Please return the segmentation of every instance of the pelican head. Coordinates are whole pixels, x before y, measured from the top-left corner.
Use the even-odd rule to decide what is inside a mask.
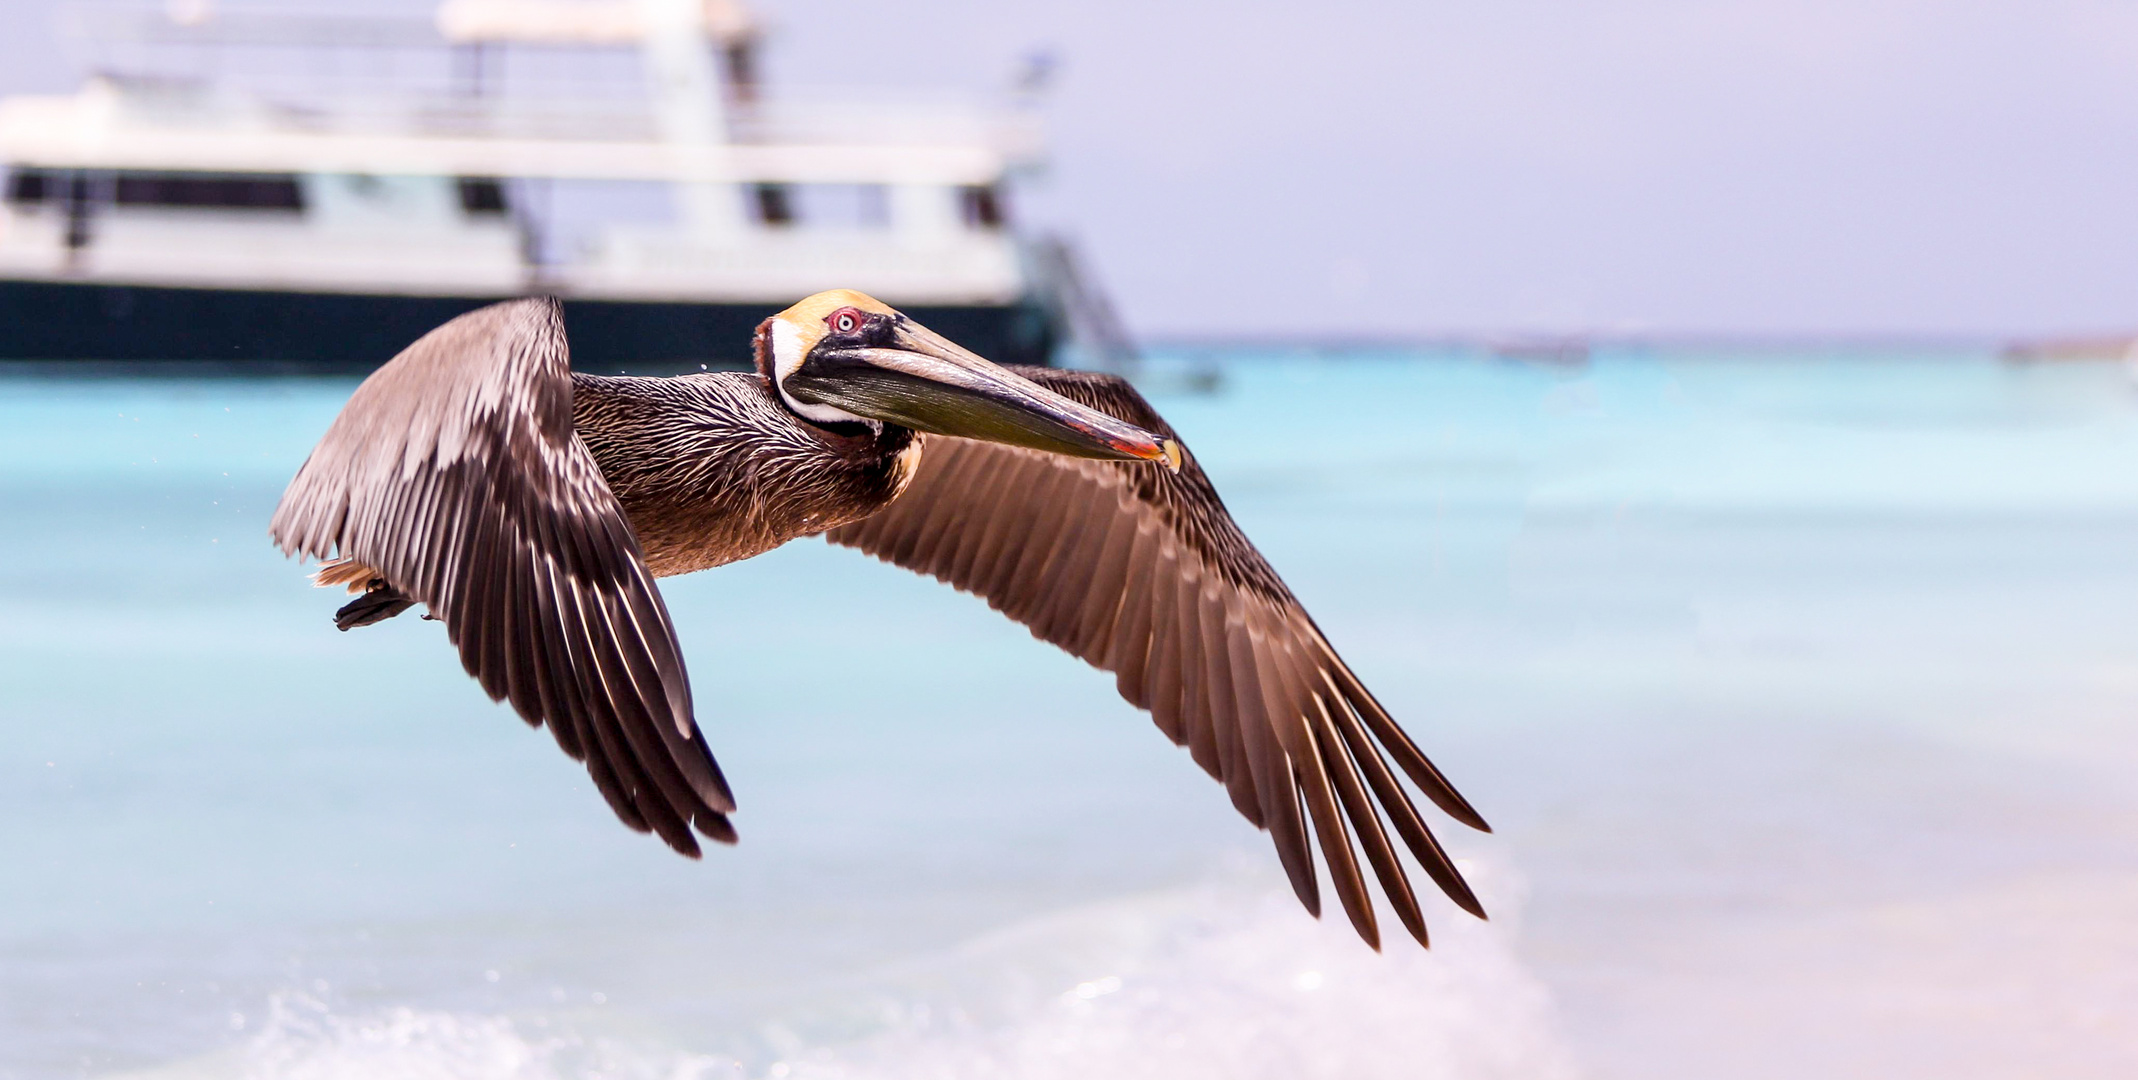
[[[793,412],[816,424],[892,424],[918,431],[998,443],[1086,458],[1157,461],[1177,470],[1181,452],[1174,441],[1056,394],[959,346],[872,297],[852,290],[833,290],[811,296],[764,322],[758,332],[758,366]]]

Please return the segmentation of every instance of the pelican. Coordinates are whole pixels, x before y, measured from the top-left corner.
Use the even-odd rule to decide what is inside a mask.
[[[1228,513],[1194,456],[1128,381],[1108,374],[993,365],[866,294],[841,289],[812,296],[759,324],[753,339],[756,371],[604,378],[571,371],[559,303],[544,298],[508,301],[455,318],[420,338],[359,386],[283,494],[269,531],[283,553],[322,560],[316,581],[359,594],[334,616],[344,631],[422,606],[443,624],[469,675],[584,765],[617,817],[695,859],[699,836],[732,845],[735,800],[697,725],[684,660],[655,578],[716,567],[816,534],[975,594],[1043,639],[1116,676],[1117,689],[1225,788],[1239,814],[1270,834],[1296,897],[1318,918],[1321,903],[1309,826],[1348,920],[1373,949],[1381,943],[1361,858],[1406,929],[1423,946],[1428,929],[1383,821],[1453,903],[1482,918],[1484,910],[1419,814],[1396,770],[1446,814],[1481,831],[1489,828],[1365,688]]]

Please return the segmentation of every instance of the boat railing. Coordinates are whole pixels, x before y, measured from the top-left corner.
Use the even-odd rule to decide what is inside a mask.
[[[62,9],[61,23],[82,64],[115,92],[126,122],[160,127],[243,126],[304,132],[622,141],[656,140],[670,129],[645,49],[617,43],[563,45],[519,42],[455,42],[444,36],[441,20],[339,12],[211,7],[206,0],[173,0],[164,5],[80,4]],[[988,148],[1013,166],[1037,162],[1044,139],[1037,117],[1007,92],[997,101],[964,94],[783,86],[777,98],[761,97],[754,83],[730,80],[714,91],[721,115],[716,141],[765,145],[966,146]]]
[[[1064,236],[1049,234],[1036,237],[1022,246],[1027,278],[1034,283],[1034,294],[1046,308],[1050,323],[1064,330],[1068,345],[1077,355],[1077,365],[1132,376],[1140,369],[1141,352],[1105,290],[1087,266],[1076,244]]]

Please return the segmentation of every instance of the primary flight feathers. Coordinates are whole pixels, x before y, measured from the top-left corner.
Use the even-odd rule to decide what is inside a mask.
[[[689,684],[672,626],[629,522],[573,426],[573,390],[561,320],[550,302],[528,301],[491,307],[451,321],[415,343],[361,385],[286,491],[269,529],[283,551],[355,564],[333,568],[362,587],[377,582],[425,605],[442,621],[466,668],[495,700],[507,698],[529,723],[546,724],[566,754],[583,761],[616,813],[635,829],[652,829],[685,854],[698,853],[687,822],[714,839],[732,841],[733,799],[694,722]]]
[[[1191,454],[1130,384],[1113,375],[993,366],[859,292],[817,295],[764,322],[755,337],[758,373],[709,373],[662,379],[573,375],[555,302],[518,300],[461,316],[420,339],[361,385],[287,490],[269,530],[284,552],[331,560],[320,578],[363,594],[337,614],[346,629],[422,604],[443,622],[469,673],[581,761],[621,820],[695,857],[698,834],[732,844],[734,800],[695,723],[685,666],[653,577],[716,566],[816,533],[976,594],[1038,636],[1116,675],[1119,691],[1226,787],[1236,809],[1271,836],[1300,901],[1320,913],[1310,828],[1350,922],[1376,948],[1380,939],[1359,853],[1404,926],[1423,944],[1427,929],[1387,828],[1450,899],[1479,916],[1483,910],[1417,812],[1396,770],[1450,816],[1482,830],[1484,823],[1360,683],[1228,513]]]

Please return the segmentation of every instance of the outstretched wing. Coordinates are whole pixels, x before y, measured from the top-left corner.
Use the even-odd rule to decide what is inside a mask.
[[[1452,817],[1482,830],[1488,827],[1362,686],[1259,552],[1240,531],[1191,455],[1176,474],[1153,464],[1087,460],[974,441],[930,436],[911,485],[887,510],[827,533],[831,539],[977,594],[1046,640],[1116,675],[1121,696],[1150,712],[1159,727],[1227,788],[1238,811],[1271,834],[1299,900],[1319,915],[1319,892],[1306,829],[1310,821],[1341,902],[1358,933],[1378,949],[1378,931],[1354,841],[1404,924],[1422,944],[1428,940],[1421,913],[1382,823],[1383,813],[1419,863],[1453,901],[1482,917],[1478,902],[1425,825],[1383,754],[1390,756],[1415,785]],[[1101,374],[1018,367],[1017,373],[1074,400],[1169,437],[1173,431],[1125,380]]]
[[[694,721],[687,677],[669,617],[623,511],[573,428],[572,387],[560,310],[553,300],[519,300],[456,317],[420,339],[361,384],[286,491],[269,528],[283,553],[354,560],[441,618],[467,669],[493,699],[507,699],[531,725],[547,724],[565,753],[583,762],[617,815],[636,831],[653,831],[685,855],[699,855],[689,824],[711,839],[733,843],[731,794]]]

